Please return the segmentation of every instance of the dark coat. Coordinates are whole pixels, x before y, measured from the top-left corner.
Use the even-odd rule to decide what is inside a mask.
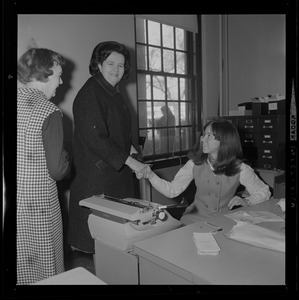
[[[121,198],[130,197],[134,197],[133,174],[131,169],[124,164],[130,153],[130,149],[132,144],[131,133],[131,119],[129,110],[118,90],[110,85],[103,77],[101,72],[94,77],[89,78],[77,95],[73,104],[74,126],[74,159],[73,164],[74,178],[71,184],[69,210],[68,240],[69,244],[83,251],[94,252],[94,242],[90,234],[87,221],[90,210],[87,208],[79,206],[79,201],[86,198],[104,193],[108,195]]]

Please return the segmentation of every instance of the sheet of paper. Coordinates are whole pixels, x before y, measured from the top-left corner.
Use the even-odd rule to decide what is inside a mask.
[[[253,245],[260,247],[278,251],[285,252],[285,234],[278,232],[262,227],[258,225],[251,224],[247,222],[240,221],[235,225],[232,228],[226,235],[227,237],[235,240]]]
[[[220,248],[212,233],[208,232],[209,233],[198,233],[194,232],[193,235],[194,242],[197,249],[198,254],[205,255],[209,254],[214,255],[219,254],[220,250]]]
[[[280,222],[284,221],[284,219],[277,215],[267,211],[248,211],[240,210],[232,213],[226,214],[224,215],[227,217],[235,220],[236,221],[242,221],[250,223],[255,224],[263,222]]]

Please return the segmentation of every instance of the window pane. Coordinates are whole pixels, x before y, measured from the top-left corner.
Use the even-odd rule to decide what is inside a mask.
[[[191,125],[192,123],[192,117],[191,104],[187,102],[183,102],[182,104],[181,102],[181,125]]]
[[[145,156],[148,155],[152,155],[153,153],[153,131],[151,130],[140,130],[139,132],[139,136],[141,137],[145,137],[145,141],[144,146],[142,150],[142,154]]]
[[[153,126],[152,123],[152,109],[151,102],[139,101],[138,105],[139,121],[139,126],[140,128],[144,128]]]
[[[149,47],[149,69],[153,71],[161,71],[161,49],[159,48],[153,47]]]
[[[174,48],[174,37],[173,28],[172,26],[164,25],[163,23],[162,27],[163,37],[163,47]]]
[[[160,46],[161,46],[160,28],[160,24],[156,22],[150,21],[148,21],[148,34],[149,44]]]
[[[178,100],[178,78],[174,77],[167,77],[167,100]]]
[[[180,78],[180,100],[190,100],[188,94],[188,90],[187,81],[188,83],[187,79],[183,78]]]
[[[146,21],[143,19],[136,18],[136,41],[142,43],[146,43]]]
[[[164,72],[174,73],[175,69],[174,64],[174,51],[170,50],[165,50],[164,48],[163,53],[163,64]]]
[[[147,49],[146,47],[141,45],[137,45],[137,68],[141,70],[147,70]]]
[[[151,79],[150,75],[140,74],[138,74],[138,99],[141,100],[150,100],[151,98]]]
[[[165,100],[165,80],[163,76],[153,76],[153,99],[158,100]]]
[[[180,146],[180,133],[181,129],[180,128],[176,128],[175,130],[175,134],[174,145],[172,147],[171,152],[180,151],[181,151]]]
[[[178,126],[179,124],[179,103],[177,102],[169,102],[167,103],[170,110],[169,113],[170,116],[168,118],[168,126]]]
[[[185,30],[178,28],[175,29],[176,35],[176,49],[181,50],[186,50],[186,45]]]
[[[167,126],[166,122],[160,121],[163,115],[162,111],[162,107],[165,107],[165,102],[155,102],[153,103],[154,107],[154,113],[155,127]]]
[[[181,135],[182,147],[182,151],[185,150],[190,150],[193,145],[192,136],[192,132],[191,127],[187,127],[185,128],[181,128]]]
[[[186,61],[187,63],[187,57],[186,53],[182,52],[176,52],[176,59],[177,73],[180,74],[187,74]]]

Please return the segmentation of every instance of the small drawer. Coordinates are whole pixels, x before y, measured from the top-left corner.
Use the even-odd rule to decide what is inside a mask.
[[[270,170],[276,168],[276,163],[272,161],[271,162],[259,161],[259,159],[256,163],[256,168],[266,169]]]
[[[276,133],[273,133],[269,132],[267,133],[263,133],[259,134],[259,147],[265,148],[266,147],[276,147],[277,145],[277,137]]]
[[[258,160],[261,161],[271,163],[275,163],[276,161],[276,153],[275,149],[267,148],[259,148],[258,151]]]
[[[276,132],[277,130],[277,118],[269,117],[264,117],[259,119],[259,129],[261,132],[264,131],[271,131]]]
[[[242,146],[247,147],[257,147],[258,145],[258,134],[251,132],[240,132],[240,139]]]
[[[249,118],[240,118],[238,122],[238,124],[240,132],[254,132],[258,130],[258,124],[257,119],[247,117]]]

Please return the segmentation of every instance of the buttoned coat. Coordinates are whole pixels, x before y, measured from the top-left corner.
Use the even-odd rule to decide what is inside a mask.
[[[97,76],[90,77],[78,93],[73,104],[74,126],[74,141],[73,180],[71,184],[69,208],[68,238],[69,244],[83,251],[90,252],[94,252],[94,242],[90,234],[87,221],[90,211],[88,208],[79,206],[79,201],[86,198],[104,193],[108,195],[121,198],[130,197],[134,197],[133,174],[131,169],[124,164],[130,153],[130,149],[132,144],[131,133],[131,118],[129,110],[117,88],[110,85],[104,78],[100,72]]]

